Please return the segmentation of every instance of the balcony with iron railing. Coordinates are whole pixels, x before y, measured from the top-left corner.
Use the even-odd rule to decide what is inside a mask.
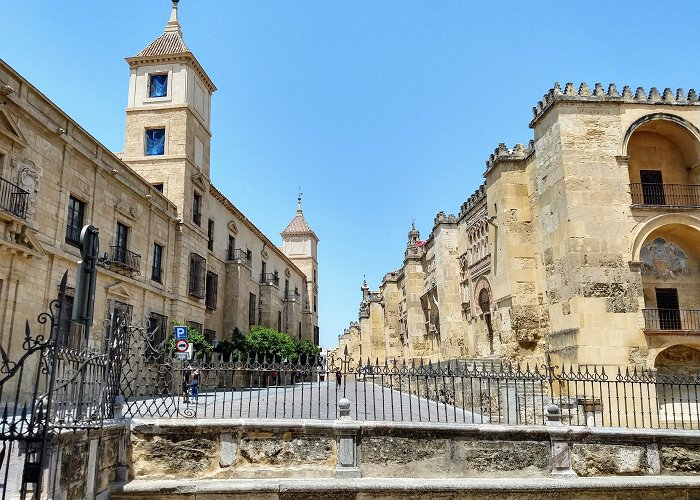
[[[645,324],[645,333],[652,335],[700,335],[700,310],[680,309],[644,309],[643,312]]]
[[[285,294],[284,299],[288,301],[299,302],[300,300],[300,293],[296,290],[285,290]]]
[[[263,273],[262,275],[261,273],[260,283],[263,284],[273,285],[279,286],[279,276],[273,273]]]
[[[124,273],[125,274],[140,274],[140,262],[141,256],[122,247],[118,246],[110,246],[111,253],[110,268],[114,268],[115,271]]]
[[[0,210],[11,214],[22,219],[26,218],[26,214],[29,200],[29,193],[18,186],[5,179],[0,176]]]
[[[250,265],[252,261],[252,257],[249,255],[247,251],[239,248],[229,248],[227,251],[227,261],[240,261]]]
[[[636,183],[632,183],[630,189],[633,206],[644,207],[683,207],[687,208],[700,207],[700,185],[668,184]]]

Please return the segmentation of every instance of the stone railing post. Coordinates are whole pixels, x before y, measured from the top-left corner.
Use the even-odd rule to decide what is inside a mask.
[[[551,470],[551,475],[562,476],[577,476],[571,467],[571,450],[570,445],[566,437],[566,429],[561,420],[561,412],[558,405],[553,403],[546,407],[547,419],[546,425],[550,427],[551,457],[550,456]]]
[[[343,397],[338,403],[339,419],[335,421],[334,425],[337,444],[337,460],[335,472],[335,478],[357,478],[361,477],[361,472],[358,466],[357,451],[357,435],[361,426],[360,422],[352,420],[350,416],[350,401]]]
[[[123,411],[125,403],[125,399],[123,395],[118,395],[114,398],[113,407],[113,411],[114,419],[124,419],[124,413]]]

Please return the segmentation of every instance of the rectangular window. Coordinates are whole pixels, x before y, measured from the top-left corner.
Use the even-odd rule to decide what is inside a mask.
[[[152,186],[155,190],[161,193],[165,192],[164,191],[164,183],[156,183],[152,184]]]
[[[211,251],[215,250],[214,249],[214,221],[211,219],[208,220],[208,225],[207,229],[208,233],[208,249]]]
[[[654,170],[640,170],[640,177],[642,188],[643,201],[645,205],[665,205],[666,203],[662,173],[663,172]]]
[[[167,97],[168,78],[168,74],[151,74],[149,84],[149,98],[160,97]]]
[[[195,330],[198,332],[203,334],[203,325],[200,323],[195,322],[191,321],[187,321],[186,324],[187,325],[189,330]]]
[[[164,155],[165,135],[165,128],[156,128],[152,129],[146,129],[146,155]]]
[[[201,219],[202,215],[201,211],[202,207],[202,196],[195,191],[193,195],[193,207],[192,211],[193,217],[193,222],[199,226],[201,226]]]
[[[249,265],[253,264],[252,263],[252,251],[248,249],[247,248],[246,255],[246,260],[247,260]]]
[[[163,246],[157,243],[154,243],[153,250],[153,255],[152,274],[151,279],[156,282],[161,283],[163,278],[162,274],[163,274],[162,268]]]
[[[249,295],[249,325],[254,325],[256,322],[256,303],[257,299],[255,294],[251,293]]]
[[[278,311],[277,324],[277,330],[278,332],[282,332],[282,315],[281,311]]]
[[[218,285],[218,275],[212,272],[207,272],[206,279],[206,309],[216,309],[217,305]]]
[[[126,265],[127,261],[128,234],[129,230],[129,227],[119,222],[117,224],[115,240],[115,245],[113,249],[112,261],[118,263]]]
[[[216,338],[216,331],[209,329],[204,329],[203,334],[205,339],[208,343],[213,345],[213,343]]]
[[[168,321],[166,316],[151,312],[149,315],[145,349],[144,350],[146,362],[158,362],[163,359],[166,349],[165,344],[169,334]]]
[[[188,286],[188,294],[198,298],[204,298],[205,286],[205,273],[206,259],[199,255],[191,252],[190,257],[190,262]]]
[[[678,292],[676,288],[655,288],[655,292],[657,303],[657,307],[659,315],[659,325],[661,330],[681,330],[681,316],[679,308],[679,303]]]
[[[80,234],[84,221],[85,203],[70,195],[68,207],[68,212],[65,242],[75,246],[80,246]]]
[[[300,341],[302,338],[302,324],[300,321],[298,324],[298,337]]]
[[[229,235],[228,237],[227,256],[227,260],[234,260],[235,240],[234,236]]]
[[[317,312],[317,297],[318,296],[314,295],[313,300],[313,311],[316,312]]]
[[[66,294],[61,303],[62,308],[61,312],[60,323],[57,325],[58,329],[57,344],[63,346],[68,346],[73,347],[69,345],[70,337],[70,333],[72,320],[71,319],[74,297],[71,295]]]

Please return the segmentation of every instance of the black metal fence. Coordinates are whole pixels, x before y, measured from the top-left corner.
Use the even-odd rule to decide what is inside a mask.
[[[666,331],[689,332],[700,332],[700,310],[678,309],[644,309],[643,312],[645,323],[645,330],[648,332],[662,332]]]
[[[700,186],[695,185],[640,183],[631,183],[630,188],[633,205],[658,206],[670,206],[693,207],[700,206]]]
[[[74,439],[63,452],[52,445],[53,440],[60,431],[75,431],[89,429],[101,429],[105,420],[113,417],[113,400],[120,391],[119,385],[122,350],[126,346],[127,319],[115,314],[105,323],[104,328],[88,336],[83,336],[84,330],[72,329],[70,342],[62,341],[59,327],[71,309],[65,305],[67,273],[60,284],[59,299],[52,302],[48,312],[38,315],[38,326],[27,323],[21,344],[8,352],[0,346],[0,411],[2,418],[0,425],[0,498],[40,498],[43,493],[49,499],[59,465],[56,461],[49,463],[49,455],[69,456],[73,453]]]
[[[147,341],[152,332],[139,339],[133,335],[122,383],[126,399],[125,415],[133,417],[245,418],[280,418],[337,419],[337,401],[343,398],[351,400],[351,417],[360,420],[500,424],[513,425],[546,423],[547,406],[555,403],[560,409],[563,422],[570,425],[648,428],[700,428],[700,369],[672,372],[598,367],[559,367],[548,364],[522,365],[473,360],[461,360],[433,363],[383,363],[357,362],[349,358],[330,358],[317,363],[305,363],[301,360],[265,359],[225,360],[216,355],[211,359],[189,361],[172,359],[171,355],[143,357],[142,352],[158,353]]]
[[[0,209],[21,218],[26,218],[26,214],[29,198],[29,193],[6,179],[0,177]]]

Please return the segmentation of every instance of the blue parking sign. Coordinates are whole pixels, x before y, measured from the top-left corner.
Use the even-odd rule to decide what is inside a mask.
[[[188,327],[186,326],[175,326],[174,329],[175,338],[176,340],[180,340],[182,339],[187,340],[188,338]]]

